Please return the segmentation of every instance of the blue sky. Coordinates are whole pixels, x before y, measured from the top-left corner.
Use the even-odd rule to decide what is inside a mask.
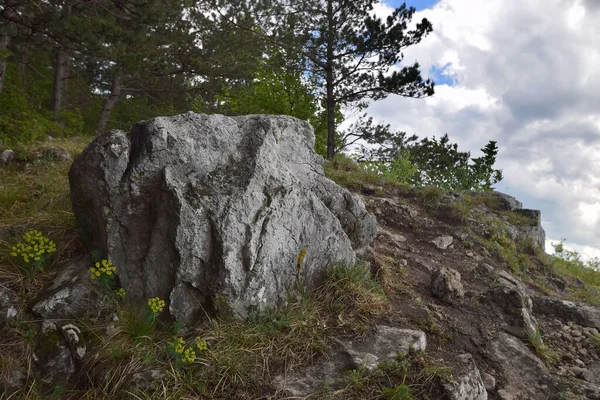
[[[427,9],[425,8],[430,8],[440,0],[406,0],[407,6],[411,6],[416,8],[418,10]],[[388,0],[383,2],[393,7],[397,7],[402,4],[405,0]]]
[[[433,7],[439,0],[385,0],[382,2],[389,6],[394,8],[400,6],[404,1],[409,6],[415,7],[416,10],[419,11]],[[433,65],[429,70],[426,75],[435,82],[436,85],[440,85],[445,84],[450,86],[454,84],[454,82],[452,78],[446,74],[443,74],[445,68],[449,66],[449,63],[441,67]]]

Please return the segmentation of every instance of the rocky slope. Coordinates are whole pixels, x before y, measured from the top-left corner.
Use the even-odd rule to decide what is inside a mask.
[[[271,155],[269,163],[249,157],[254,166],[248,180],[225,204],[234,204],[259,189],[263,195],[289,180],[302,189],[293,193],[294,205],[302,204],[303,198],[341,220],[329,219],[323,226],[335,225],[339,243],[348,243],[347,253],[364,246],[364,241],[351,247],[352,232],[344,222],[343,212],[376,217],[378,229],[369,247],[362,251],[357,266],[329,266],[325,282],[310,289],[297,286],[277,309],[251,313],[245,321],[209,309],[203,322],[189,323],[185,332],[166,314],[156,318],[135,301],[120,300],[90,279],[89,269],[97,255],[64,245],[76,259],[31,280],[15,272],[1,277],[0,300],[2,346],[0,384],[14,398],[99,398],[317,398],[344,399],[600,399],[600,295],[597,288],[581,280],[559,260],[545,254],[541,247],[545,241],[539,211],[523,209],[517,200],[499,193],[452,193],[432,188],[416,189],[370,179],[349,162],[326,165],[327,174],[354,193],[332,186],[315,165],[305,172],[292,157],[290,166],[276,147],[283,142],[296,151],[301,145],[286,129],[301,130],[310,149],[310,129],[288,118],[273,124],[262,124],[262,142],[247,147]],[[88,161],[100,157],[95,165],[110,170],[110,150],[116,140],[139,147],[134,164],[114,153],[113,165],[160,178],[144,186],[132,171],[108,185],[103,170],[83,176],[79,160],[78,213],[96,210],[98,226],[144,235],[144,230],[161,230],[161,215],[144,224],[123,205],[137,187],[156,188],[164,197],[148,196],[146,205],[176,196],[179,211],[191,201],[162,183],[170,166],[181,166],[164,155],[159,142],[173,146],[184,137],[170,134],[168,123],[159,121],[149,127],[150,135],[135,141],[113,132],[88,148]],[[304,258],[316,255],[296,244],[281,257],[281,274],[292,274],[303,266]],[[302,232],[304,219],[292,220],[283,216],[285,201],[277,201],[271,215],[292,232]],[[104,233],[94,234],[106,251],[106,240],[123,261],[116,269],[137,269]],[[177,340],[198,341],[191,363],[182,357],[176,347]],[[180,258],[171,257],[182,270],[164,281],[167,297],[187,268]],[[12,226],[1,239],[7,246],[19,239],[20,226]],[[160,262],[174,254],[161,254],[158,244],[148,264],[160,268]],[[198,209],[211,211],[205,192],[197,190]],[[227,243],[233,252],[245,253],[243,243],[232,239]],[[314,188],[319,180],[334,198],[327,200]],[[233,145],[233,164],[240,165],[239,146]],[[181,188],[190,186],[181,170],[177,174]],[[316,229],[305,239],[318,241],[323,232]],[[141,241],[149,248],[169,237]],[[193,217],[176,214],[179,225]],[[260,242],[269,242],[269,234],[257,233]],[[16,261],[2,259],[7,272]],[[163,276],[156,270],[151,278],[160,283]],[[250,299],[252,285],[240,286],[244,290]],[[301,177],[290,176],[298,168],[306,173]],[[214,184],[227,181],[223,172]],[[309,268],[320,268],[314,257]],[[297,214],[315,209],[299,207]],[[231,221],[244,222],[242,213]],[[185,254],[186,245],[174,253]],[[260,254],[258,245],[249,254]],[[278,161],[281,170],[272,171]],[[228,126],[230,120],[215,125]],[[95,210],[89,202],[100,204]]]

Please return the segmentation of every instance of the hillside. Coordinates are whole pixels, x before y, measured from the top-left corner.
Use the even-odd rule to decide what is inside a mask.
[[[378,234],[356,264],[331,264],[324,282],[312,290],[302,290],[279,309],[250,314],[244,321],[218,314],[193,327],[184,327],[168,317],[158,301],[148,307],[97,288],[89,279],[81,287],[81,305],[87,311],[76,317],[45,318],[44,300],[73,276],[89,278],[89,268],[103,257],[89,252],[88,239],[80,233],[72,211],[67,174],[72,161],[88,143],[83,139],[56,141],[17,149],[15,160],[0,170],[0,348],[2,398],[108,399],[261,398],[392,399],[600,399],[600,273],[587,268],[572,254],[562,251],[563,257],[549,256],[539,249],[544,240],[539,211],[522,209],[517,200],[498,193],[458,193],[430,187],[411,188],[362,169],[341,156],[325,164],[326,176],[360,196],[377,219]],[[56,243],[56,248],[43,263],[21,262],[13,248],[33,228]],[[298,254],[298,270],[302,265],[306,252]]]

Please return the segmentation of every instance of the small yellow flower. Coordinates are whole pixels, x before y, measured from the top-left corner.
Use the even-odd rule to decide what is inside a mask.
[[[307,251],[305,248],[302,248],[299,253],[297,257],[297,268],[299,271],[302,267],[304,259],[306,255]]]
[[[165,306],[165,302],[158,297],[153,298],[149,299],[147,304],[151,312],[155,314],[162,312]]]
[[[125,289],[121,288],[118,289],[114,291],[114,292],[117,298],[122,299],[125,297],[126,293]]]
[[[184,364],[191,364],[195,361],[196,357],[196,355],[195,351],[191,348],[186,348],[183,353],[181,359],[181,363]]]
[[[196,338],[196,348],[200,351],[208,350],[207,349],[207,344],[205,340],[202,340],[199,336],[197,337]]]

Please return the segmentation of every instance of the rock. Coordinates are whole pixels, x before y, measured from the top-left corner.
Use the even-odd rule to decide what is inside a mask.
[[[431,241],[440,249],[444,250],[448,248],[453,242],[453,237],[451,236],[440,236]]]
[[[72,355],[75,359],[79,361],[83,360],[87,350],[87,347],[80,330],[78,327],[72,324],[66,324],[60,328],[65,339],[71,351]]]
[[[129,384],[131,389],[136,390],[140,390],[157,389],[161,381],[165,378],[166,374],[163,370],[155,369],[145,371],[136,373],[131,376],[131,379]]]
[[[0,329],[7,325],[9,322],[17,317],[19,313],[19,308],[17,304],[17,300],[16,296],[13,292],[2,286],[0,286]]]
[[[508,322],[510,331],[520,337],[526,339],[537,334],[537,323],[532,313],[532,301],[520,280],[506,271],[501,270],[496,272],[497,281],[495,287],[486,293],[485,297],[492,306],[499,307],[503,312],[502,317]],[[510,329],[510,327],[514,327],[518,329]]]
[[[436,297],[445,302],[451,304],[461,300],[464,298],[464,289],[461,280],[460,272],[449,268],[443,267],[432,273],[431,288],[432,292]]]
[[[383,236],[387,238],[389,240],[397,244],[404,242],[407,240],[405,236],[380,228],[378,231],[378,236]]]
[[[92,263],[91,258],[86,256],[64,267],[59,273],[48,290],[43,294],[38,302],[33,306],[32,310],[36,315],[45,319],[62,319],[70,317],[80,317],[86,315],[98,315],[104,312],[112,305],[111,300],[112,296],[102,290],[90,280],[88,270]]]
[[[507,211],[512,211],[522,209],[522,203],[512,196],[496,191],[486,192],[486,195],[491,195],[498,201],[499,209]]]
[[[496,387],[496,382],[495,378],[491,375],[487,373],[482,373],[482,378],[485,388],[488,392],[494,391]]]
[[[272,383],[279,389],[286,392],[293,396],[306,397],[323,389],[324,381],[332,389],[336,390],[347,386],[348,370],[363,368],[367,371],[372,372],[377,368],[378,363],[393,359],[400,353],[406,354],[412,351],[418,351],[425,350],[427,345],[425,333],[421,331],[384,326],[378,326],[374,335],[363,342],[338,341],[334,344],[332,353],[322,358],[301,370],[285,375],[277,376]]]
[[[66,150],[62,148],[55,146],[51,146],[43,149],[42,153],[39,156],[44,157],[52,161],[63,162],[73,161],[73,158],[70,153]]]
[[[545,232],[541,225],[541,213],[539,210],[522,209],[515,211],[529,218],[535,222],[531,225],[524,225],[516,227],[516,237],[513,239],[517,242],[532,239],[533,248],[545,251]]]
[[[600,362],[594,361],[587,364],[587,369],[581,374],[581,378],[586,381],[600,386]]]
[[[3,151],[0,154],[0,166],[5,166],[12,162],[15,158],[15,154],[13,150],[8,149]]]
[[[66,383],[75,371],[75,364],[71,352],[64,339],[53,322],[43,320],[40,338],[36,344],[34,352],[34,359],[38,366],[43,379],[47,382],[52,382],[57,381]]]
[[[565,291],[567,287],[567,285],[563,279],[556,277],[550,277],[546,279],[555,287],[560,291]]]
[[[461,365],[455,370],[453,370],[453,382],[445,384],[444,387],[448,398],[452,400],[487,400],[488,398],[486,388],[471,354],[467,353],[458,356],[456,360]]]
[[[186,310],[185,315],[213,313],[218,309],[242,318],[255,310],[264,310],[284,303],[298,285],[315,286],[323,278],[326,266],[339,261],[352,263],[356,253],[364,252],[376,234],[376,219],[366,209],[359,196],[352,194],[324,176],[321,157],[313,152],[314,134],[309,124],[291,117],[258,115],[238,117],[188,113],[178,116],[157,118],[136,124],[129,135],[119,131],[111,131],[95,139],[75,161],[69,173],[74,214],[81,225],[90,231],[94,247],[99,249],[117,266],[121,283],[131,299],[140,301],[155,296],[170,300],[170,312],[175,313],[185,305],[177,300],[192,297],[205,300],[193,310]],[[298,270],[298,256],[304,248],[306,254]],[[186,285],[187,295],[177,296],[182,285]]]
[[[521,391],[515,388],[508,386],[502,389],[498,390],[497,394],[499,399],[504,400],[520,400],[525,398],[521,396]]]
[[[600,309],[581,303],[576,303],[552,297],[538,296],[534,298],[533,309],[535,313],[554,317],[559,319],[564,322],[572,322],[585,327],[600,329]]]
[[[494,267],[486,263],[480,263],[477,265],[477,269],[480,273],[484,274],[489,275],[494,273]]]
[[[520,340],[513,336],[506,333],[502,332],[493,340],[490,347],[492,356],[503,373],[505,386],[504,388],[498,391],[501,398],[524,398],[533,400],[540,399],[547,399],[552,390],[550,387],[546,391],[535,388],[536,384],[547,384],[551,381],[548,370],[541,360],[529,351],[529,350]],[[501,397],[501,390],[513,396],[519,395],[522,397]]]
[[[0,382],[0,389],[3,389],[7,391],[15,390],[24,388],[27,380],[27,376],[25,372],[21,369],[17,368],[18,369],[10,369]]]
[[[399,354],[407,354],[410,352],[417,352],[426,350],[427,343],[425,333],[419,330],[403,329],[381,325],[377,327],[375,335],[367,340],[354,342],[350,341],[346,342],[340,342],[344,350],[351,358],[354,364],[355,369],[362,367],[371,372],[375,370],[380,362],[394,359]]]
[[[350,356],[345,352],[334,352],[332,355],[320,358],[317,362],[297,371],[283,375],[279,375],[275,377],[272,383],[274,387],[283,392],[287,393],[291,396],[304,398],[323,389],[325,385],[332,390],[338,390],[344,388],[347,384],[348,371],[352,369],[354,364]]]

